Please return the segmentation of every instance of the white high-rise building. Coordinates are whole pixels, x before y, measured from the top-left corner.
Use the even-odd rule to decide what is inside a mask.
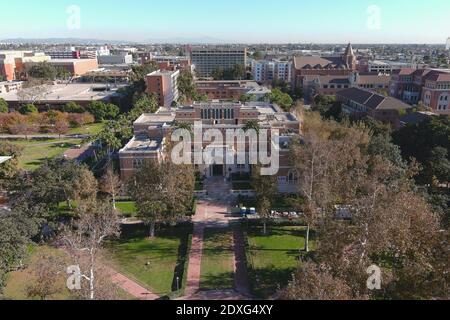
[[[448,37],[446,44],[446,50],[449,51],[450,49],[450,37]]]
[[[264,60],[260,61],[252,61],[252,68],[253,80],[260,82],[270,82],[274,80],[282,80],[286,82],[290,82],[291,78],[292,64],[289,62],[275,61],[271,61]]]

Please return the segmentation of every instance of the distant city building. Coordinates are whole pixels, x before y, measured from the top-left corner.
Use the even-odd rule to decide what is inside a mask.
[[[390,95],[410,104],[414,105],[422,101],[425,106],[431,109],[435,112],[443,114],[450,114],[450,71],[431,69],[400,69],[393,72],[390,83]]]
[[[79,59],[81,58],[81,54],[80,51],[75,51],[77,50],[71,51],[67,51],[63,50],[61,51],[47,51],[44,53],[52,58],[50,59]]]
[[[260,82],[271,82],[275,80],[279,80],[291,83],[292,75],[292,63],[288,62],[276,61],[270,61],[264,60],[260,61],[254,60],[252,63],[252,70],[253,80]]]
[[[108,55],[98,56],[98,63],[101,65],[106,65],[125,64],[132,64],[133,62],[133,56],[129,54],[118,54],[116,55]]]
[[[24,72],[24,65],[27,63],[36,63],[50,61],[51,57],[46,55],[40,51],[36,53],[31,51],[0,51],[0,74],[6,81],[10,81],[14,80],[19,79]]]
[[[266,88],[259,85],[256,81],[237,80],[235,81],[196,81],[196,84],[198,93],[207,95],[209,100],[220,100],[239,101],[242,95],[249,95],[254,96],[254,100],[260,100],[264,99],[267,94],[271,92],[270,90]]]
[[[2,81],[4,82],[0,82],[0,94],[5,93],[7,93],[21,90],[22,88],[23,82],[21,81]]]
[[[334,95],[341,90],[351,88],[360,88],[378,92],[387,93],[389,89],[390,75],[366,74],[355,72],[348,76],[319,75],[313,76],[304,76],[303,79],[302,85],[305,97],[312,100],[313,97],[318,94],[327,95]]]
[[[353,72],[357,70],[357,60],[352,47],[349,43],[343,55],[327,57],[313,56],[302,56],[294,57],[293,74],[293,84],[296,86],[301,86],[305,76],[350,76]]]
[[[159,106],[170,107],[172,106],[173,102],[177,102],[179,97],[178,84],[178,78],[180,74],[180,70],[174,71],[159,70],[152,73],[146,76],[146,81],[147,87],[146,92],[150,94],[155,94],[158,100]]]
[[[214,71],[218,69],[228,70],[233,68],[237,65],[241,65],[244,69],[247,63],[247,48],[236,48],[214,47],[193,47],[191,50],[191,60],[199,77],[211,77]]]
[[[405,112],[412,109],[412,106],[392,97],[387,97],[374,92],[358,88],[347,88],[336,93],[337,101],[342,102],[343,111],[353,118],[359,119],[368,116],[384,123],[392,125],[395,129],[401,125],[400,120],[401,111]]]
[[[450,49],[450,37],[448,37],[446,44],[446,50],[449,51]]]
[[[393,70],[394,69],[392,65],[386,62],[377,60],[375,61],[369,61],[368,64],[368,72],[371,72],[381,74],[391,74]]]

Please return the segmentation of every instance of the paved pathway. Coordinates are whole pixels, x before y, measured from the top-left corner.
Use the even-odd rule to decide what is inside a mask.
[[[241,229],[235,229],[233,239],[235,254],[234,258],[235,274],[235,289],[215,291],[200,291],[201,265],[202,258],[204,230],[210,227],[218,228],[223,227],[229,227],[229,222],[239,218],[230,216],[228,209],[233,204],[232,197],[228,197],[229,191],[229,186],[221,179],[215,179],[208,181],[208,197],[202,200],[198,201],[196,213],[192,220],[194,224],[193,236],[187,275],[187,283],[184,300],[246,300],[250,299],[245,258],[245,248]]]

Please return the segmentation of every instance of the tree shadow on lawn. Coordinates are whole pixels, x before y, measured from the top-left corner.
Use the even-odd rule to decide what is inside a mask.
[[[202,276],[200,286],[200,290],[214,290],[233,289],[234,287],[234,273],[232,272],[228,272],[224,273],[211,275]]]
[[[274,266],[269,266],[266,268],[261,268],[249,271],[250,281],[251,285],[253,294],[261,298],[267,299],[278,291],[286,286],[292,278],[293,273],[295,272],[296,268],[289,268],[281,269]]]
[[[192,223],[181,223],[174,226],[158,224],[156,226],[155,235],[155,239],[166,239],[170,240],[181,239],[187,234],[192,232]],[[134,224],[130,225],[121,225],[121,237],[116,242],[123,243],[128,243],[134,241],[132,240],[139,241],[144,239],[148,239],[149,231],[149,227],[143,224]]]
[[[265,235],[263,233],[263,226],[253,226],[248,228],[248,235],[251,236],[261,237],[262,236],[268,236],[266,237],[277,236],[281,237],[284,236],[291,236],[306,239],[306,235],[307,231],[306,227],[289,227],[275,226],[267,225],[267,234]],[[314,241],[316,238],[316,233],[314,230],[310,230],[310,235],[309,237],[310,241]]]

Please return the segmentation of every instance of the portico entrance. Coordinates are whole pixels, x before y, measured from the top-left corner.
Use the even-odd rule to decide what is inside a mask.
[[[224,171],[224,165],[212,165],[211,168],[212,172],[211,176],[217,177],[221,177],[225,176]]]

